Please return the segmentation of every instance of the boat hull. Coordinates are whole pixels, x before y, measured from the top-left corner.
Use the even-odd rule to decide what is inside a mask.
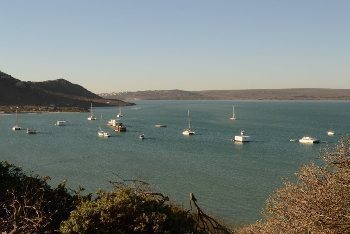
[[[241,136],[235,136],[234,141],[239,142],[249,142],[250,140],[250,136],[245,136],[239,135]]]

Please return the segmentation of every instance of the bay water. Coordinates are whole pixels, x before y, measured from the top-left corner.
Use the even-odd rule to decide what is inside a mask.
[[[76,188],[80,185],[86,188],[88,192],[93,192],[100,188],[111,189],[110,181],[120,181],[120,178],[141,180],[150,183],[154,190],[161,192],[180,204],[188,206],[190,192],[194,193],[200,206],[210,214],[237,223],[251,223],[260,218],[260,213],[268,196],[281,186],[284,179],[294,179],[294,174],[302,164],[313,162],[319,163],[324,148],[335,146],[339,139],[350,132],[350,102],[344,101],[137,101],[136,106],[124,107],[122,111],[124,116],[121,120],[127,127],[127,133],[115,133],[106,123],[109,119],[114,118],[119,111],[118,107],[94,108],[96,116],[102,116],[103,120],[87,121],[88,113],[62,113],[18,114],[19,125],[24,128],[35,128],[39,133],[35,135],[27,135],[25,130],[15,132],[11,129],[16,120],[14,114],[0,116],[0,161],[7,161],[21,167],[27,172],[52,177],[51,184],[56,185],[63,180],[67,180],[70,188]],[[290,139],[298,139],[306,135],[315,136],[321,140],[321,144],[306,145],[290,141]],[[242,144],[232,142],[233,135],[239,135],[242,129],[252,138],[252,142]],[[193,136],[182,136],[182,130],[187,127],[187,110],[190,110],[192,127],[197,133]],[[98,126],[112,133],[112,137],[105,139],[97,137]],[[57,120],[67,120],[67,126],[59,127],[54,125]],[[236,121],[230,120],[234,104],[237,117]],[[336,131],[336,135],[332,137],[328,136],[326,131],[331,128]],[[156,128],[155,124],[165,124],[167,128]],[[144,141],[138,138],[142,133],[146,135]]]

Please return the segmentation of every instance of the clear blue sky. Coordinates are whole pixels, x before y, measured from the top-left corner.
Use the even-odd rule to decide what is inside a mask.
[[[350,88],[350,0],[243,0],[239,1],[231,0],[98,0],[94,1],[80,0],[61,0],[57,1],[39,0],[0,0],[0,70],[23,80],[41,81],[62,78],[78,83],[95,92],[127,91],[157,89],[180,89],[191,90],[224,89],[277,88],[302,87]]]

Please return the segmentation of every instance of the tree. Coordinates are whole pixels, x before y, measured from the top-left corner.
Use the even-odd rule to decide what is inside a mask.
[[[43,233],[47,232],[52,233],[57,231],[62,220],[66,220],[71,212],[82,197],[78,195],[71,195],[67,190],[63,182],[55,188],[51,188],[47,183],[49,177],[29,176],[25,175],[20,168],[5,162],[0,162],[0,231],[10,233]]]
[[[336,148],[325,150],[324,157],[324,165],[318,166],[314,164],[310,164],[302,167],[296,174],[297,178],[297,182],[285,182],[283,187],[275,192],[267,201],[265,210],[263,212],[264,219],[253,225],[240,229],[239,233],[350,233],[350,138],[344,138]]]

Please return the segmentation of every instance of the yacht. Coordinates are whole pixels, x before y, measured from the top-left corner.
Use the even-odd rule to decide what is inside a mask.
[[[27,134],[35,134],[38,132],[36,130],[31,128],[27,128],[27,132],[26,130]]]
[[[101,137],[110,137],[110,134],[107,132],[100,129],[98,132],[98,136]]]
[[[55,125],[58,126],[66,126],[67,122],[66,121],[62,121],[60,120],[56,122]]]
[[[15,126],[12,127],[12,129],[13,131],[17,131],[22,129],[18,124],[18,106],[16,109],[16,122]]]
[[[195,135],[195,130],[194,132],[191,128],[191,125],[190,112],[188,109],[188,128],[183,130],[182,134],[185,135]]]
[[[110,137],[110,136],[109,132],[105,131],[101,129],[101,123],[103,119],[102,114],[101,114],[99,127],[98,136],[101,137]]]
[[[96,120],[96,116],[95,118],[93,111],[92,104],[91,102],[90,113],[90,115],[87,119],[91,121],[94,120]]]
[[[312,144],[315,143],[320,143],[320,140],[319,139],[307,136],[305,136],[300,139],[299,140],[300,143]]]
[[[329,129],[327,132],[327,135],[330,136],[334,136],[335,134],[334,130]]]
[[[231,118],[229,119],[232,120],[236,120],[235,110],[234,109],[234,105],[233,108],[233,113]]]
[[[114,131],[119,132],[126,132],[126,126],[124,126],[121,122],[117,122],[115,126],[115,127]]]
[[[250,140],[250,136],[245,135],[245,131],[243,129],[240,134],[241,135],[235,136],[234,141],[241,142],[249,142]]]
[[[121,109],[121,107],[119,107],[119,113],[117,114],[117,118],[119,118],[123,117]]]
[[[116,125],[117,127],[118,121],[115,119],[110,119],[107,124],[107,125],[115,127]]]

